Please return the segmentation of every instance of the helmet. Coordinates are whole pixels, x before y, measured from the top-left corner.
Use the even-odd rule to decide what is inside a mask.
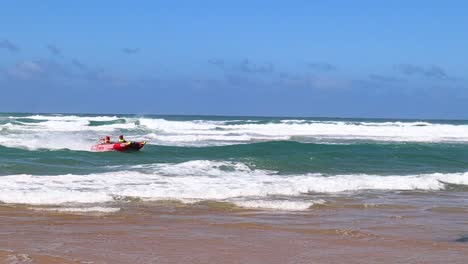
[[[110,136],[106,136],[105,138],[106,140],[110,140]]]
[[[120,134],[119,139],[123,139],[123,135],[121,135]]]

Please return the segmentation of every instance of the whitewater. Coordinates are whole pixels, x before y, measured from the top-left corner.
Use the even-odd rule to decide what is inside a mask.
[[[147,140],[151,145],[199,146],[223,145],[278,140],[291,140],[301,142],[328,142],[347,143],[358,140],[401,142],[468,142],[468,123],[464,122],[448,123],[434,123],[427,121],[383,121],[379,122],[367,121],[344,120],[340,121],[306,119],[302,120],[294,119],[265,119],[259,118],[255,120],[246,119],[210,120],[196,119],[190,120],[139,117],[56,115],[25,115],[21,116],[3,115],[0,120],[1,145],[12,147],[20,147],[32,149],[44,148],[49,149],[89,150],[89,145],[104,135],[124,133],[131,140],[136,139]]]
[[[300,118],[183,116],[32,114],[5,113],[0,115],[0,202],[8,204],[24,204],[34,206],[60,206],[52,210],[88,211],[116,212],[120,210],[119,204],[137,200],[146,202],[174,200],[188,205],[208,201],[233,204],[237,207],[276,210],[313,210],[314,206],[333,203],[337,196],[363,197],[371,193],[385,196],[402,192],[423,192],[427,195],[438,195],[442,192],[457,192],[465,200],[468,187],[468,121]],[[121,133],[129,140],[144,140],[149,144],[139,153],[95,153],[90,150],[99,138],[109,135],[115,140]]]

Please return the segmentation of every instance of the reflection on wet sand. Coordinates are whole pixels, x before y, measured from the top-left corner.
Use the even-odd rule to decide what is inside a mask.
[[[448,218],[445,210],[418,210],[410,206],[355,206],[321,207],[301,212],[288,212],[249,210],[230,206],[210,203],[188,206],[175,203],[152,204],[144,203],[134,203],[127,206],[121,204],[121,210],[109,213],[71,212],[43,210],[17,206],[0,206],[0,263],[345,263],[465,263],[468,251],[466,243],[466,212],[461,210],[451,210]]]

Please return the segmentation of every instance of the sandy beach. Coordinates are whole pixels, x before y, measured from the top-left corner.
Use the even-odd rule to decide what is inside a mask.
[[[459,229],[447,229],[447,221],[461,221],[466,225],[466,211],[450,212],[450,219],[442,217],[448,212],[428,211],[424,213],[416,213],[410,208],[395,207],[383,208],[320,208],[307,212],[280,212],[247,210],[209,205],[188,206],[174,205],[157,206],[143,204],[124,208],[119,212],[108,214],[54,212],[38,208],[2,206],[0,210],[0,263],[345,263],[464,263],[468,254],[468,248]],[[430,213],[431,221],[424,220]]]

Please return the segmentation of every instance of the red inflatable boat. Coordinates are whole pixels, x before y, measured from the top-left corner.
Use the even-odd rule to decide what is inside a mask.
[[[145,141],[140,141],[142,142],[133,142],[117,143],[103,144],[99,144],[92,146],[91,150],[94,151],[98,152],[115,151],[125,152],[126,151],[137,151],[143,148],[146,143]]]

